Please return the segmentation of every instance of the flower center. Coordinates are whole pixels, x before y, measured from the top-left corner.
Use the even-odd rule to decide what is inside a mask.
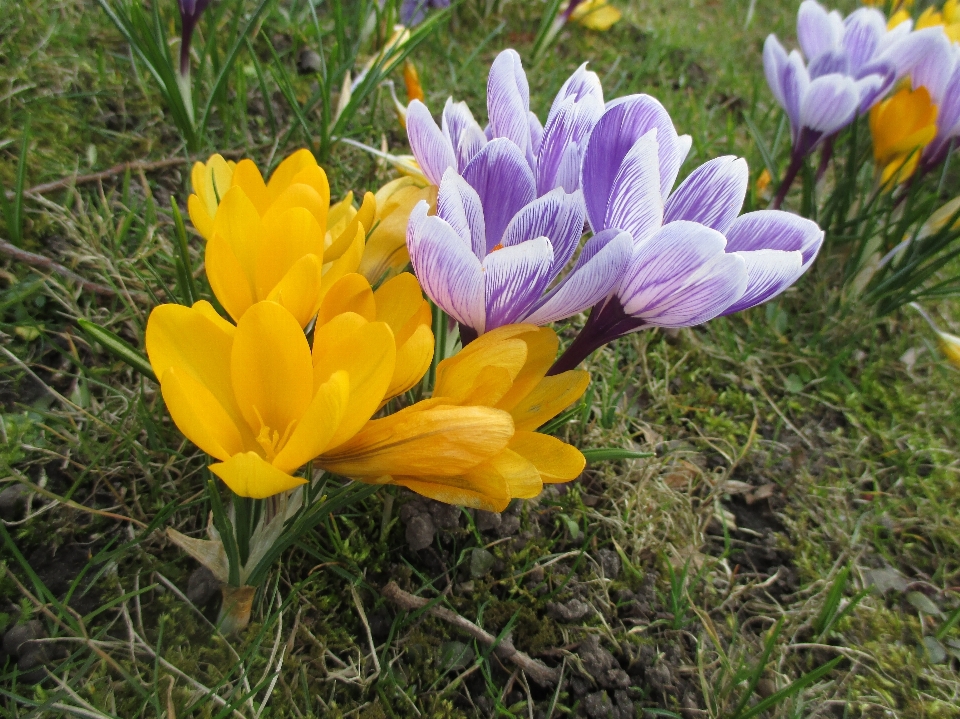
[[[267,461],[272,462],[273,460],[287,442],[296,424],[296,420],[291,420],[282,434],[278,431],[270,428],[263,420],[258,410],[254,406],[254,410],[261,425],[260,430],[256,438],[257,442],[263,450]]]
[[[496,252],[496,251],[504,249],[504,245],[501,243],[497,243],[490,251],[490,253]]]

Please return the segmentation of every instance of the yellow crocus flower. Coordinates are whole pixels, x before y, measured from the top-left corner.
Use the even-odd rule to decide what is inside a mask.
[[[406,229],[412,209],[422,200],[426,200],[431,208],[436,207],[438,189],[423,178],[407,176],[393,180],[379,189],[375,196],[376,213],[373,222],[373,229],[368,237],[358,271],[372,283],[377,283],[385,277],[394,276],[409,264],[409,257],[406,245]]]
[[[191,180],[194,192],[188,199],[188,210],[193,225],[204,238],[208,238],[212,235],[214,219],[221,197],[230,189],[236,162],[225,160],[220,154],[214,154],[204,163],[198,162],[194,164],[191,174]]]
[[[559,341],[552,329],[525,324],[504,326],[481,336],[454,356],[439,363],[433,396],[383,419],[372,420],[352,440],[318,460],[324,468],[365,482],[398,484],[438,501],[501,512],[513,498],[529,498],[538,495],[544,483],[569,481],[578,477],[586,463],[578,449],[553,437],[537,433],[536,429],[576,401],[588,387],[589,374],[576,369],[550,377],[545,375],[555,358]],[[410,442],[398,441],[398,437],[416,438]]]
[[[922,151],[936,136],[937,107],[932,101],[926,88],[922,86],[913,91],[906,86],[889,98],[875,105],[869,113],[869,123],[873,140],[873,152],[876,166],[882,170],[881,183],[885,185],[889,183],[898,184],[909,178],[916,170]]]
[[[569,19],[591,30],[604,31],[608,30],[622,18],[621,12],[604,0],[585,0],[574,7]]]
[[[292,474],[306,462],[350,440],[377,411],[394,378],[397,349],[389,323],[353,317],[337,324],[337,334],[315,341],[312,351],[296,318],[277,303],[266,301],[252,305],[235,326],[219,316],[210,304],[202,300],[191,307],[171,304],[158,306],[151,312],[146,331],[146,349],[152,366],[160,382],[162,395],[175,424],[192,442],[219,461],[209,468],[238,495],[261,499],[293,488],[307,481]]]
[[[396,347],[396,360],[393,375],[383,398],[383,402],[410,389],[420,381],[431,364],[434,350],[434,339],[432,331],[432,315],[429,302],[424,299],[416,278],[411,273],[402,273],[385,282],[375,292],[365,277],[352,272],[336,282],[326,296],[320,308],[314,333],[314,352],[318,354],[338,352],[339,336],[347,329],[370,322],[385,322],[392,331]]]
[[[917,19],[915,28],[919,30],[928,27],[942,26],[947,37],[954,42],[960,42],[960,0],[947,0],[939,11],[932,7],[926,8]]]

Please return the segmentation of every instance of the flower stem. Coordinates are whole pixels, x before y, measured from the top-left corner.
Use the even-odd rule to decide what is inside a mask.
[[[781,206],[789,190],[803,165],[803,157],[799,152],[792,155],[790,164],[784,176],[777,193],[776,197],[771,205],[771,209],[780,209]]]
[[[252,586],[235,587],[223,583],[221,590],[223,599],[217,623],[222,633],[227,636],[240,632],[248,626],[251,614],[253,600],[256,588]]]

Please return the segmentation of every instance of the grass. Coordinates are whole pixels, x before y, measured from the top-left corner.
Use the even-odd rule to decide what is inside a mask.
[[[593,465],[570,487],[511,508],[502,537],[466,516],[419,553],[407,548],[402,506],[411,496],[386,489],[325,523],[288,553],[256,597],[252,627],[232,643],[212,629],[215,607],[196,608],[184,596],[195,564],[152,529],[168,525],[195,536],[206,526],[205,459],[170,423],[154,386],[87,340],[76,320],[94,320],[139,347],[150,305],[172,297],[180,248],[169,198],[184,206],[189,178],[184,163],[25,198],[21,242],[115,292],[101,297],[13,262],[0,268],[3,487],[24,483],[32,492],[27,518],[4,525],[0,621],[39,619],[50,637],[54,676],[34,685],[11,662],[0,666],[0,702],[9,716],[323,717],[596,716],[630,705],[621,716],[714,717],[947,717],[959,715],[957,588],[960,584],[959,375],[938,353],[921,318],[907,309],[877,320],[865,306],[837,313],[840,271],[824,256],[794,289],[767,306],[691,330],[636,334],[594,355],[589,399],[561,431],[582,448],[623,447],[656,456]],[[26,1],[9,7],[0,21],[0,183],[16,185],[22,135],[29,119],[26,187],[131,161],[188,157],[155,92],[104,15],[90,3]],[[607,97],[642,91],[658,96],[694,143],[690,167],[720,153],[744,154],[756,178],[764,164],[742,117],[748,114],[768,140],[778,124],[759,64],[765,34],[792,35],[793,3],[760,5],[748,26],[745,5],[729,1],[692,4],[632,2],[619,26],[602,35],[571,26],[537,66],[528,66],[534,108],[542,117],[564,78],[584,60],[601,75]],[[452,94],[483,115],[486,68],[498,50],[514,45],[526,58],[538,28],[539,3],[500,3],[500,9],[469,0],[457,8],[450,23],[412,55],[434,111]],[[309,139],[277,86],[263,98],[250,58],[240,56],[233,94],[215,108],[209,131],[217,145],[271,165]],[[430,615],[398,612],[378,592],[392,578],[408,591],[436,598],[496,636],[509,629],[516,647],[563,669],[560,690],[534,685],[485,647]],[[297,53],[312,41],[304,3],[269,8],[260,32],[270,38],[302,103],[312,91],[310,78],[294,76]],[[391,173],[357,150],[335,145],[327,167],[334,195],[378,187]],[[353,128],[367,144],[403,151],[406,143],[384,93],[363,107]],[[944,326],[957,333],[957,303],[946,299],[937,308]],[[188,237],[193,267],[202,262],[200,240]],[[254,40],[262,63],[270,53]]]

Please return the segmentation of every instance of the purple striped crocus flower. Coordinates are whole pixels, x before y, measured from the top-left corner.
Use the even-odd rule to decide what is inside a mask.
[[[407,244],[411,262],[424,291],[441,308],[460,323],[464,345],[478,335],[504,325],[519,322],[546,324],[579,313],[607,296],[621,279],[633,248],[629,234],[618,229],[600,232],[587,241],[572,268],[564,274],[581,241],[586,213],[581,192],[555,187],[538,197],[536,177],[520,147],[504,137],[490,140],[465,167],[461,177],[453,166],[447,168],[440,180],[436,216],[428,216],[425,201],[413,209],[407,231]]]
[[[192,35],[201,15],[209,4],[210,0],[179,0],[179,9],[181,20],[180,76],[188,76],[190,68],[190,48],[192,40]]]
[[[914,90],[921,86],[926,87],[933,102],[937,107],[937,133],[934,139],[924,150],[921,160],[924,169],[930,169],[942,162],[960,135],[960,48],[948,39],[940,26],[911,33],[915,35],[932,31],[925,45],[926,53],[911,69],[911,79]]]
[[[651,327],[682,327],[700,324],[717,316],[744,310],[771,299],[795,282],[816,258],[824,234],[814,222],[786,212],[768,210],[739,215],[749,181],[746,161],[729,156],[716,158],[695,169],[674,191],[672,187],[690,146],[690,137],[679,137],[666,110],[652,96],[636,95],[613,101],[594,128],[586,148],[581,177],[588,221],[597,237],[617,230],[629,233],[633,248],[625,273],[611,293],[595,305],[582,332],[550,371],[554,374],[574,367],[599,347],[629,333]]]
[[[559,187],[571,193],[577,188],[584,142],[604,108],[603,94],[598,77],[583,65],[565,82],[554,101],[544,126],[530,109],[529,87],[519,56],[513,49],[506,49],[498,55],[490,69],[487,88],[488,127],[482,128],[464,103],[448,99],[443,111],[440,126],[435,122],[426,106],[418,101],[411,102],[407,110],[407,132],[412,152],[428,180],[435,185],[440,184],[448,167],[462,173],[470,162],[493,139],[507,139],[516,146],[534,174],[537,197]]]

